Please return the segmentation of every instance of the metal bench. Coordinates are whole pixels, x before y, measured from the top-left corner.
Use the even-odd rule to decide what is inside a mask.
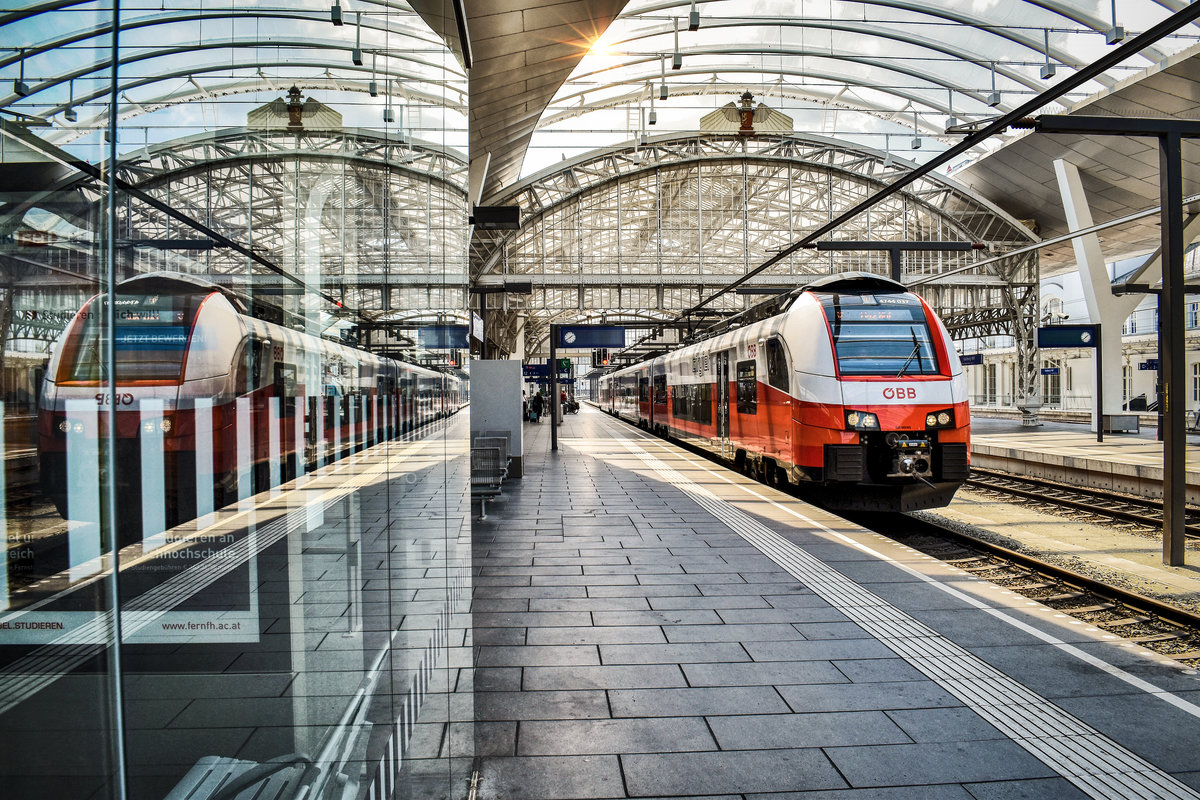
[[[485,430],[478,433],[477,436],[484,437],[503,437],[506,442],[506,453],[511,460],[512,455],[512,432],[509,430]]]
[[[312,788],[313,781],[321,774],[310,758],[302,754],[292,754],[261,763],[225,757],[209,756],[201,758],[167,796],[165,800],[289,800],[301,795],[303,790]]]
[[[499,447],[471,447],[471,498],[480,500],[480,520],[487,520],[486,503],[488,499],[501,495],[501,485],[507,472],[503,459],[503,453]]]
[[[507,437],[499,436],[494,436],[485,434],[474,439],[472,443],[472,448],[498,448],[501,452],[501,462],[505,473],[504,477],[507,478],[508,467],[511,465],[511,453],[509,447],[509,441]]]

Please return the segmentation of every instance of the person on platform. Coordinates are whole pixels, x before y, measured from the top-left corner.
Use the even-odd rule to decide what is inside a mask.
[[[544,401],[541,393],[539,390],[530,402],[531,421],[537,422],[541,415],[544,409]]]

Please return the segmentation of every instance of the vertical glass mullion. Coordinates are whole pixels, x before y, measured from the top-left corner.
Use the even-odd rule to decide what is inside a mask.
[[[102,519],[100,534],[103,542],[107,542],[110,573],[106,582],[110,624],[110,637],[107,650],[109,691],[112,703],[112,728],[110,735],[113,795],[121,800],[127,797],[128,766],[126,761],[121,625],[120,565],[115,493],[116,466],[115,447],[117,429],[115,331],[116,242],[118,232],[116,182],[119,136],[120,0],[111,0],[111,29],[106,161],[104,195],[104,219],[101,226],[102,247],[101,284],[110,301],[103,305],[103,349],[101,375],[108,374],[108,413],[103,415],[105,429],[100,435],[103,478],[100,483]]]

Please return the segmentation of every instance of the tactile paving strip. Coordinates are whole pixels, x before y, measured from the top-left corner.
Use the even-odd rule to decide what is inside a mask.
[[[1117,800],[1143,798],[1200,798],[1199,793],[998,670],[817,559],[627,439],[624,445],[663,478],[829,603],[1012,740],[1091,797]]]

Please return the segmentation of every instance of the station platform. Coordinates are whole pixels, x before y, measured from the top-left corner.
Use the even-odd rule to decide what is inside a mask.
[[[505,499],[489,502],[487,520],[473,523],[476,754],[480,762],[479,799],[690,798],[710,800],[809,798],[1199,798],[1200,676],[1185,666],[1064,616],[768,488],[587,407],[559,427],[559,451],[549,452],[549,424],[525,426],[525,477],[505,484]]]
[[[1139,433],[1106,433],[1101,443],[1085,423],[1045,422],[1038,428],[1023,428],[1019,420],[1008,418],[989,418],[976,411],[972,416],[971,460],[973,466],[1058,481],[1068,484],[1158,498],[1163,496],[1163,442],[1157,441],[1155,428],[1142,428]],[[1200,504],[1200,434],[1187,434],[1187,454],[1186,495],[1188,504]]]

